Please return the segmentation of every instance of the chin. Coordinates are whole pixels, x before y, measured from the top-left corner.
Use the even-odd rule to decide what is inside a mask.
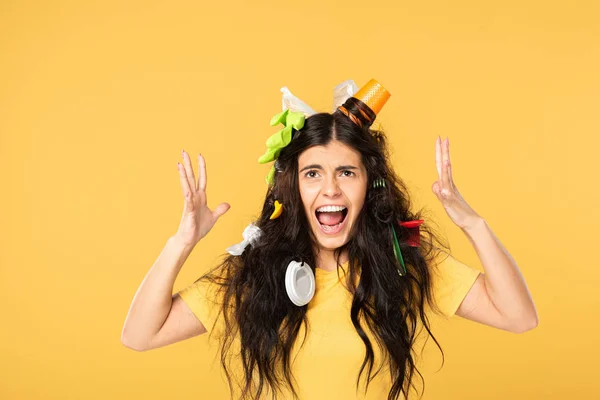
[[[343,246],[348,242],[348,238],[344,237],[345,238],[333,239],[325,239],[317,237],[317,242],[319,249],[325,250],[329,250],[333,251]]]

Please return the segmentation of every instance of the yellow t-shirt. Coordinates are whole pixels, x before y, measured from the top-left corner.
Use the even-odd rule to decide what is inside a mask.
[[[304,336],[305,324],[300,330],[296,344],[292,350],[292,370],[297,383],[296,387],[300,400],[337,399],[386,399],[391,386],[389,375],[385,366],[369,384],[367,395],[364,394],[364,382],[367,372],[366,368],[361,377],[360,391],[356,393],[356,380],[365,355],[365,347],[352,324],[350,313],[352,296],[340,281],[336,270],[328,272],[316,267],[315,281],[316,285],[315,295],[308,305],[307,315],[310,325],[310,330],[301,350],[299,346]],[[466,265],[450,256],[439,262],[438,274],[433,274],[433,293],[443,315],[448,318],[453,316],[476,279],[480,272]],[[200,281],[185,288],[178,293],[210,333],[216,321],[216,328],[221,328],[216,320],[218,310],[205,282]],[[378,346],[368,331],[375,354],[374,372],[381,361]],[[341,269],[340,276],[342,280],[345,274]]]

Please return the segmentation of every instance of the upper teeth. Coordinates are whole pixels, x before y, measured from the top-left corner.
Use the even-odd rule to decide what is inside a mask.
[[[346,209],[346,207],[342,206],[324,206],[317,209],[317,212],[333,212],[342,211]]]

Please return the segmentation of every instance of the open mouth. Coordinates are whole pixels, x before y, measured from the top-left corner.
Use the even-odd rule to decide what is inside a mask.
[[[316,218],[322,231],[327,234],[335,234],[341,231],[345,224],[347,213],[348,215],[348,209],[344,206],[324,206],[316,209]]]

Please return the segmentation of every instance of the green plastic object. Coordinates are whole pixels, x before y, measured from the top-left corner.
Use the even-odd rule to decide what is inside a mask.
[[[395,229],[391,225],[392,234],[393,232],[394,246],[394,253],[397,259],[401,265],[402,266],[402,270],[401,272],[399,268],[399,274],[402,276],[406,274],[407,273],[404,261],[401,252]]]
[[[304,126],[305,116],[303,112],[294,112],[286,109],[271,118],[270,125],[274,126],[280,123],[286,126],[268,138],[266,142],[267,150],[257,161],[262,164],[274,161],[279,157],[280,151],[291,142],[293,129],[299,130]],[[273,166],[267,176],[266,180],[268,184],[273,184],[275,169]]]
[[[377,179],[373,182],[373,188],[386,187],[385,182],[385,180],[381,178]]]

